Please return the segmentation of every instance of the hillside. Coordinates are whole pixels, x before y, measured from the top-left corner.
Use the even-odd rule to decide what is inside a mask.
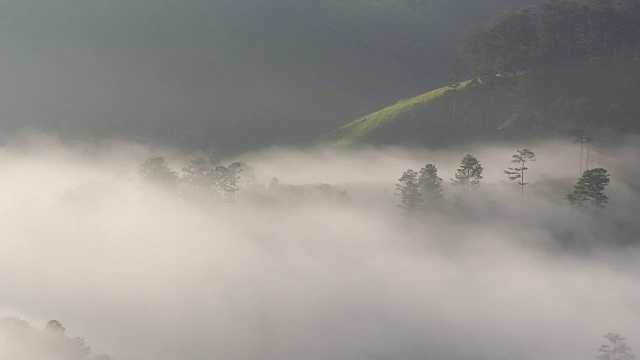
[[[511,13],[474,31],[461,46],[461,54],[475,78],[459,84],[436,89],[378,111],[347,124],[321,138],[322,142],[341,145],[374,144],[411,144],[432,147],[442,147],[464,142],[587,134],[596,138],[602,133],[640,133],[640,105],[637,100],[640,95],[640,1],[631,1],[626,3],[601,3],[581,6],[571,2],[550,2],[538,8]]]
[[[428,92],[412,98],[401,100],[395,104],[351,122],[329,133],[321,138],[321,142],[339,145],[353,145],[367,143],[390,143],[411,142],[412,135],[428,136],[429,132],[434,134],[437,127],[446,127],[449,122],[444,118],[446,114],[446,98],[451,88],[443,87]],[[460,84],[460,90],[467,86],[469,81]],[[430,130],[425,133],[415,130]]]

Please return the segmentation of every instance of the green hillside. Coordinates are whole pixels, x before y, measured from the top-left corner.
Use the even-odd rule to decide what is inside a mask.
[[[440,88],[398,103],[345,125],[321,138],[323,143],[342,145],[373,144],[410,144],[431,147],[441,147],[466,142],[572,135],[583,133],[596,137],[603,133],[640,133],[640,53],[640,0],[625,2],[600,2],[594,5],[579,5],[574,2],[550,2],[538,8],[510,13],[471,33],[461,47],[460,53],[475,78],[454,86]]]
[[[340,145],[351,145],[367,143],[376,143],[385,139],[392,140],[394,134],[401,136],[397,140],[407,139],[405,129],[409,131],[408,127],[432,127],[443,126],[442,116],[446,110],[443,106],[443,99],[451,89],[447,87],[443,87],[428,92],[415,97],[401,100],[395,104],[351,122],[324,136],[322,142]],[[469,81],[460,84],[460,89],[465,88]]]

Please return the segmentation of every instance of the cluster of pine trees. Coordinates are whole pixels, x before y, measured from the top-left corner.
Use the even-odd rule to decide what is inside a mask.
[[[443,179],[437,175],[437,167],[433,164],[427,164],[417,172],[413,169],[409,169],[402,174],[396,187],[398,191],[397,195],[401,197],[401,202],[400,206],[406,215],[414,215],[424,211],[441,210],[443,205],[443,192],[442,185]],[[461,165],[451,181],[456,185],[463,186],[469,191],[476,189],[479,187],[483,169],[479,161],[471,154],[467,154],[461,161]]]
[[[246,169],[250,169],[247,165],[241,162],[233,162],[227,165],[215,165],[203,158],[192,159],[187,166],[182,169],[181,176],[175,171],[171,170],[163,156],[152,156],[143,163],[140,172],[143,181],[148,184],[159,186],[170,190],[177,191],[185,196],[198,199],[202,197],[215,198],[222,200],[233,201],[236,193],[240,188],[240,173]]]
[[[442,183],[443,179],[438,176],[436,165],[428,164],[418,171],[409,169],[402,174],[396,187],[397,191],[396,195],[401,198],[399,207],[403,209],[405,215],[412,216],[425,211],[441,210],[444,202]],[[584,171],[578,181],[573,187],[573,191],[566,195],[565,199],[572,208],[589,209],[599,212],[603,210],[608,203],[608,197],[603,193],[610,180],[610,176],[605,168],[595,168]],[[482,177],[483,168],[478,159],[471,154],[467,154],[463,158],[459,167],[451,180],[452,184],[463,188],[467,191],[472,191],[479,188]],[[521,190],[521,195],[524,199],[524,187],[529,184],[525,179],[527,165],[537,160],[535,153],[529,149],[516,150],[511,160],[512,166],[503,171],[511,181],[516,181]]]

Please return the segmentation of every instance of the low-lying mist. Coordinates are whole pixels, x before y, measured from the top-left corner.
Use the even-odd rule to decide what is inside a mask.
[[[240,156],[255,172],[255,183],[244,183],[234,202],[197,202],[143,183],[138,172],[143,161],[153,154],[162,154],[177,172],[194,156],[127,143],[64,144],[46,136],[17,139],[0,150],[0,316],[19,316],[38,328],[53,318],[61,322],[71,336],[83,336],[95,354],[109,353],[117,360],[232,359],[594,359],[607,331],[627,336],[630,347],[640,348],[640,252],[638,248],[638,159],[640,143],[636,137],[591,153],[590,166],[606,167],[611,174],[610,205],[598,216],[571,211],[563,199],[579,176],[579,144],[556,142],[529,144],[539,157],[530,167],[524,199],[502,171],[508,167],[516,146],[499,145],[438,152],[400,148],[345,150],[272,149]],[[458,194],[458,206],[407,220],[398,207],[395,184],[403,171],[433,163],[447,184],[466,153],[473,153],[486,169],[480,190]],[[452,205],[455,189],[445,185],[445,200]],[[281,180],[278,192],[268,185],[274,176]],[[329,184],[329,191],[318,191],[319,184]]]

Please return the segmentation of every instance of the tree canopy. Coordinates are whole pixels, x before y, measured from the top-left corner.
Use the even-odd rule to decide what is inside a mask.
[[[525,171],[529,169],[526,165],[527,162],[533,162],[537,160],[534,152],[528,149],[524,149],[520,150],[516,150],[516,154],[512,155],[512,163],[519,166],[514,167],[510,167],[504,171],[507,175],[510,180],[517,180],[521,188],[521,193],[524,197],[524,186],[529,184],[525,182]]]
[[[483,168],[480,163],[475,157],[470,154],[466,154],[461,161],[461,165],[458,169],[452,180],[454,184],[465,186],[467,190],[473,190],[479,187],[482,176]]]
[[[580,178],[574,188],[572,192],[565,196],[571,207],[582,208],[591,208],[597,211],[602,211],[608,203],[608,198],[604,191],[610,180],[610,176],[606,169],[602,168],[593,168],[595,169],[586,170]]]

